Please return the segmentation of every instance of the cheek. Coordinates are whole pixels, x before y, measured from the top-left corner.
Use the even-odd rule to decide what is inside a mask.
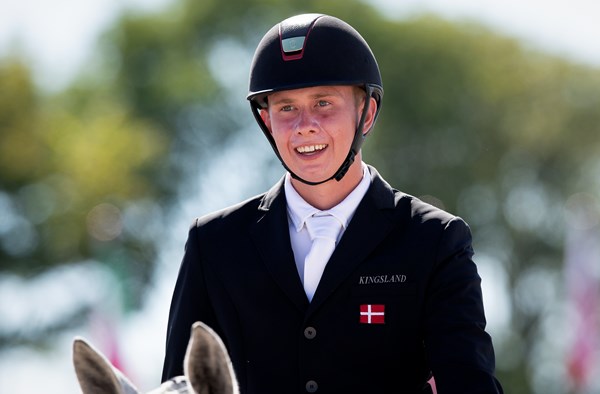
[[[263,122],[271,133],[272,135],[272,129],[271,118],[268,112],[268,110],[262,109],[260,112],[260,116]]]
[[[285,117],[278,116],[270,118],[270,130],[273,136],[277,135],[282,138],[290,133],[294,126],[294,120],[290,117]]]
[[[278,121],[272,120],[270,129],[271,135],[275,142],[278,147],[281,148],[286,145],[289,139],[289,134],[288,129],[285,125]]]
[[[356,127],[356,122],[352,119],[348,117],[343,118],[337,119],[337,121],[325,124],[325,128],[330,131],[329,132],[331,136],[340,142],[353,139]]]

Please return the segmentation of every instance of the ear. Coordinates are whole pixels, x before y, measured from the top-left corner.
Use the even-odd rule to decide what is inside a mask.
[[[365,119],[363,131],[363,135],[367,135],[371,130],[374,125],[377,112],[377,102],[374,97],[370,97],[370,101],[368,110]],[[361,108],[361,113],[364,108],[364,104]]]
[[[83,394],[135,394],[139,392],[131,383],[128,379],[112,366],[105,357],[82,338],[75,338],[73,345],[73,362],[76,374]]]
[[[197,394],[232,394],[238,392],[237,383],[231,362],[226,349],[221,339],[212,329],[202,322],[196,322],[193,326],[186,354],[184,365],[185,376],[189,379],[191,385]]]
[[[267,128],[271,133],[272,135],[271,126],[270,115],[268,109],[264,109],[264,108],[260,110],[260,115],[262,120],[266,126]]]

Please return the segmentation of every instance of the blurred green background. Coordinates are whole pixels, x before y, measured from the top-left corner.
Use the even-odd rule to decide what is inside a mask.
[[[158,385],[168,305],[189,224],[194,217],[263,191],[283,174],[252,118],[245,96],[248,70],[254,48],[265,31],[283,18],[306,11],[332,14],[352,24],[368,40],[380,64],[385,91],[381,118],[364,147],[364,160],[374,165],[392,185],[463,217],[472,227],[477,262],[482,276],[489,326],[497,353],[497,373],[507,393],[600,393],[600,383],[585,379],[600,368],[591,361],[599,342],[584,343],[583,354],[568,362],[580,319],[571,303],[572,288],[589,287],[591,327],[598,328],[600,267],[598,227],[600,184],[600,68],[543,51],[472,21],[453,21],[431,14],[396,19],[367,1],[174,0],[157,12],[123,12],[94,46],[93,56],[63,89],[44,89],[36,80],[31,62],[17,50],[0,57],[0,370],[0,392],[33,392],[19,387],[36,387],[32,381],[16,385],[9,380],[45,367],[54,375],[68,372],[71,337],[82,333],[97,341],[145,390]],[[585,261],[573,274],[564,265],[572,254]],[[48,364],[65,365],[57,373]]]

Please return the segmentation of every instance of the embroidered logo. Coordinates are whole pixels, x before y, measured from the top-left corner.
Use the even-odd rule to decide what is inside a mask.
[[[359,277],[359,285],[381,284],[396,283],[404,283],[407,279],[406,275],[399,274],[395,274],[391,275],[383,274],[385,275],[363,276]]]
[[[365,324],[385,324],[385,305],[381,304],[361,304],[360,307],[360,323]]]

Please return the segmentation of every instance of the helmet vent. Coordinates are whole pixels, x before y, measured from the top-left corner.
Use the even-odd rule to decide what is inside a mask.
[[[323,15],[321,14],[304,14],[289,18],[281,22],[279,26],[279,31],[282,56],[284,61],[297,60],[302,59],[307,38],[316,20]]]
[[[306,36],[302,36],[300,37],[293,37],[281,40],[282,51],[286,54],[288,54],[302,51]]]

